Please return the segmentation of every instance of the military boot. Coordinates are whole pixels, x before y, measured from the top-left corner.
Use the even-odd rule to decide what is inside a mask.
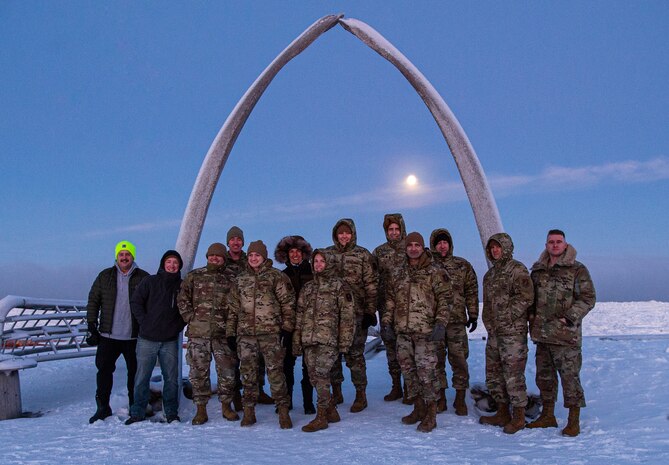
[[[255,406],[245,406],[243,410],[244,410],[243,417],[240,426],[245,427],[250,426],[256,423],[255,408]]]
[[[574,437],[579,435],[580,431],[580,426],[579,422],[580,418],[580,407],[571,407],[569,410],[568,421],[567,425],[562,431],[562,435],[567,436]]]
[[[511,417],[509,411],[509,405],[500,403],[498,406],[497,412],[491,416],[481,416],[479,420],[479,424],[498,426],[504,426],[511,421]]]
[[[506,424],[503,429],[503,432],[509,434],[514,434],[520,430],[525,428],[525,407],[513,407],[513,415],[511,421]]]
[[[543,428],[556,427],[558,426],[557,421],[554,415],[554,402],[544,402],[542,410],[540,416],[534,421],[526,425],[527,428]]]
[[[447,410],[447,405],[446,398],[445,389],[440,389],[439,391],[439,398],[437,402],[437,413],[441,413]]]
[[[96,396],[96,403],[97,409],[93,416],[89,418],[89,423],[93,423],[98,420],[103,420],[108,417],[112,415],[112,411],[109,405],[109,399],[107,398],[104,399],[99,396]]]
[[[344,400],[343,398],[342,389],[341,383],[332,383],[332,394],[335,400],[336,404],[342,404]]]
[[[336,423],[340,421],[341,419],[338,413],[337,408],[337,404],[334,398],[331,398],[329,405],[326,412],[327,416],[327,419],[328,423]]]
[[[356,413],[360,412],[365,409],[368,405],[366,397],[366,392],[363,388],[359,390],[356,390],[356,396],[354,402],[351,407],[350,410],[351,413]]]
[[[397,374],[392,376],[392,386],[390,392],[384,396],[383,400],[388,402],[397,400],[402,398],[403,394],[401,384],[401,375]]]
[[[426,411],[426,407],[423,399],[418,395],[413,401],[414,406],[413,410],[409,415],[402,417],[401,421],[405,424],[411,425],[423,420],[425,416]]]
[[[230,403],[226,402],[222,402],[222,417],[229,421],[238,421],[240,418],[238,414],[232,409]]]
[[[468,414],[467,406],[465,400],[465,395],[466,391],[463,389],[456,389],[456,396],[453,405],[456,415],[461,416],[467,416]]]
[[[261,388],[259,388],[259,392],[257,401],[259,404],[266,405],[270,405],[274,404],[274,399],[264,392],[264,391],[261,386]]]
[[[407,386],[405,380],[403,387],[403,394],[402,403],[406,405],[412,405],[413,403],[413,399],[409,399]]]
[[[192,420],[192,425],[200,425],[206,423],[208,420],[208,415],[207,413],[206,404],[196,404],[197,409],[196,414]]]
[[[416,429],[421,432],[431,432],[436,426],[437,401],[432,401],[426,404],[425,414],[422,420]]]
[[[321,408],[323,407],[318,407],[317,413],[315,418],[311,422],[301,428],[303,432],[314,432],[319,430],[328,429],[328,416],[327,409]],[[336,406],[335,409],[336,412]]]
[[[235,390],[233,394],[233,406],[235,411],[237,412],[242,411],[243,407],[241,393],[239,390]]]
[[[291,419],[289,415],[289,405],[280,405],[278,408],[279,419],[280,429],[290,429],[293,427]]]

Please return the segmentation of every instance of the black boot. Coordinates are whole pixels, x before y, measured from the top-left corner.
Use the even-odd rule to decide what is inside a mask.
[[[89,419],[89,423],[93,423],[98,420],[103,420],[108,417],[112,415],[112,411],[109,405],[109,398],[102,399],[100,396],[96,396],[96,401],[97,409],[94,415]]]
[[[303,379],[301,383],[303,397],[303,401],[304,411],[305,415],[315,414],[316,412],[313,402],[313,388],[310,383],[310,382]]]

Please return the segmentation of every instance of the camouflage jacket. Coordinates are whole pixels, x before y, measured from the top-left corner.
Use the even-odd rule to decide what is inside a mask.
[[[385,214],[383,225],[387,241],[375,248],[372,254],[376,260],[379,278],[377,293],[377,307],[382,315],[385,308],[385,289],[392,273],[396,269],[404,266],[406,259],[405,241],[406,235],[406,230],[403,218],[401,214]],[[389,240],[387,233],[387,227],[393,223],[399,224],[401,233],[399,240]]]
[[[406,265],[395,270],[391,278],[390,284],[386,290],[386,311],[382,318],[383,325],[392,325],[396,333],[407,333],[430,334],[437,323],[441,323],[445,326],[449,320],[453,297],[449,278],[444,270],[433,264],[430,252],[426,250],[420,258],[417,266]]]
[[[335,254],[335,273],[349,285],[355,298],[356,316],[361,317],[363,313],[376,314],[378,275],[375,261],[369,250],[356,245],[356,230],[352,219],[342,219],[334,226],[332,234],[334,245],[325,249]],[[338,244],[336,236],[337,227],[342,224],[346,224],[352,229],[352,240],[344,247]]]
[[[236,261],[231,258],[229,251],[226,251],[225,260],[226,267],[228,271],[232,272],[233,276],[238,276],[244,271],[249,270],[247,255],[242,250],[240,259]]]
[[[479,313],[478,282],[476,274],[471,264],[463,258],[459,257],[453,255],[453,244],[450,232],[446,229],[440,228],[433,231],[430,238],[430,248],[433,254],[435,263],[444,268],[447,272],[450,278],[453,292],[453,308],[450,317],[449,323],[466,324],[469,318],[478,318]],[[436,250],[435,238],[441,234],[446,234],[450,245],[448,253],[443,258]]]
[[[483,322],[488,333],[499,335],[510,335],[527,333],[528,311],[533,302],[534,294],[532,283],[527,268],[520,262],[512,258],[513,244],[509,235],[504,232],[491,236],[486,247],[486,252],[493,265],[484,276],[483,283]],[[503,256],[498,260],[494,260],[488,251],[491,240],[497,241],[503,248]]]
[[[261,265],[257,272],[250,268],[239,275],[236,280],[236,286],[230,294],[228,322],[226,330],[227,336],[254,336],[279,333],[283,330],[293,332],[295,324],[295,294],[289,279],[284,273],[272,267],[272,259],[267,259]]]
[[[314,273],[314,279],[303,286],[298,299],[295,331],[293,335],[293,345],[305,347],[316,345],[324,345],[338,348],[339,352],[347,352],[352,343],[355,329],[355,311],[354,300],[349,287],[340,278],[335,275],[334,268],[331,264],[334,258],[332,254],[321,250],[316,252],[326,254],[326,269],[319,273]]]
[[[587,268],[576,260],[576,250],[570,244],[552,268],[549,264],[549,255],[545,250],[537,262],[532,266],[531,277],[534,285],[535,295],[535,301],[531,311],[531,336],[533,341],[552,344],[572,346],[580,346],[582,342],[582,320],[595,305],[596,296],[594,287]],[[561,323],[560,318],[568,320],[567,324]]]
[[[224,266],[217,267],[208,265],[190,272],[182,283],[180,292],[177,301],[182,318],[187,324],[186,336],[207,338],[220,337],[226,337],[226,322],[228,318],[228,303],[231,290],[234,286],[234,275]]]

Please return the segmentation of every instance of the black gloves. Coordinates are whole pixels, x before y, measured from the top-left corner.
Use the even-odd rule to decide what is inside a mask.
[[[365,331],[366,330],[370,327],[376,325],[378,321],[375,312],[374,314],[364,313],[362,321],[362,327]]]
[[[96,346],[99,344],[100,338],[100,334],[97,328],[97,326],[93,323],[88,323],[88,333],[89,333],[85,340],[86,340],[86,343],[90,346]]]
[[[280,342],[282,346],[282,347],[287,348],[291,347],[292,343],[292,332],[290,331],[284,330],[282,329],[280,333]]]
[[[445,326],[441,323],[437,323],[434,327],[431,335],[429,339],[434,342],[444,341],[445,340],[446,330]]]
[[[396,335],[392,326],[390,325],[383,325],[381,329],[381,335],[383,340],[389,340],[391,341],[396,339]]]
[[[469,318],[466,324],[466,327],[469,328],[469,333],[471,333],[475,331],[477,327],[477,318],[473,317],[469,317]]]
[[[234,336],[228,336],[227,339],[227,343],[230,349],[235,353],[237,353],[237,344],[236,337]]]

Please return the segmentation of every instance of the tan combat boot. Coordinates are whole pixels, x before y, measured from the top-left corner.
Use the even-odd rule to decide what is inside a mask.
[[[326,411],[327,419],[328,423],[336,423],[340,421],[341,420],[337,410],[337,404],[333,396],[330,400],[329,405]]]
[[[402,423],[411,425],[423,420],[425,413],[426,408],[423,399],[418,395],[413,401],[414,406],[413,411],[408,415],[401,418]]]
[[[259,392],[257,402],[262,405],[270,405],[274,404],[274,399],[267,394],[266,394],[262,388],[259,388]]]
[[[388,394],[384,396],[383,400],[388,402],[397,400],[402,398],[403,394],[401,384],[401,375],[393,375],[392,380],[392,385],[391,390]]]
[[[439,398],[437,402],[437,413],[441,413],[447,410],[447,405],[446,398],[445,389],[440,389],[439,392]]]
[[[342,404],[344,400],[343,398],[342,389],[341,383],[332,383],[332,394],[335,400],[336,404]]]
[[[496,412],[495,415],[489,416],[481,416],[479,420],[479,424],[498,426],[504,426],[511,421],[511,417],[509,411],[509,405],[500,403]]]
[[[433,401],[426,404],[425,414],[424,417],[416,429],[421,432],[431,432],[436,426],[437,401]]]
[[[255,408],[254,406],[250,406],[246,407],[245,405],[244,409],[243,418],[241,422],[240,426],[245,427],[250,426],[256,423]]]
[[[316,416],[311,422],[301,428],[303,432],[314,432],[319,430],[328,429],[328,417],[327,409],[321,408],[323,407],[318,407]]]
[[[527,428],[543,428],[556,427],[558,426],[557,421],[554,415],[554,402],[544,402],[542,410],[540,416],[534,421],[526,425]]]
[[[240,418],[238,414],[231,408],[230,403],[223,402],[222,405],[222,417],[229,421],[238,421]]]
[[[513,407],[513,415],[511,421],[506,424],[503,429],[503,432],[509,434],[514,434],[520,430],[525,428],[525,407]]]
[[[573,407],[569,409],[568,422],[566,427],[562,431],[562,435],[567,436],[574,437],[579,435],[580,431],[580,426],[579,422],[580,418],[580,407]]]
[[[208,420],[208,415],[207,413],[206,404],[196,404],[197,409],[196,414],[192,420],[192,425],[200,425],[206,423]]]
[[[289,405],[281,405],[278,407],[279,423],[281,429],[290,429],[293,427],[291,419],[289,415]]]
[[[359,390],[356,390],[356,396],[354,402],[351,407],[350,410],[351,413],[356,413],[360,412],[365,409],[368,405],[366,397],[366,391],[363,389]]]
[[[456,415],[461,416],[467,416],[468,414],[467,406],[465,400],[466,391],[463,389],[456,389],[456,396],[453,405]]]

